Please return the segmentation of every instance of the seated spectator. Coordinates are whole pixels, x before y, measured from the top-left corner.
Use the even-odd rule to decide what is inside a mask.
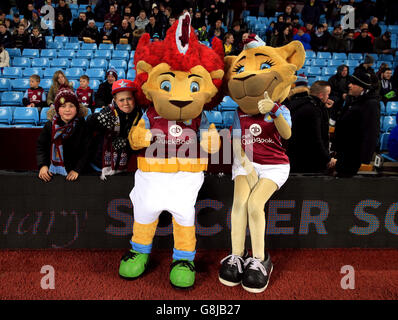
[[[354,46],[353,50],[354,52],[363,53],[369,53],[373,52],[373,46],[371,37],[368,34],[368,29],[361,29],[361,32],[359,36],[354,39]]]
[[[278,37],[276,43],[276,47],[281,47],[291,42],[293,37],[292,38],[292,33],[290,28],[288,25],[284,25],[286,26],[279,32]]]
[[[388,145],[389,156],[390,156],[396,160],[398,160],[398,113],[396,116],[396,122],[397,124],[392,130],[389,137],[387,147]]]
[[[23,26],[21,23],[17,30],[15,30],[13,36],[12,35],[13,43],[13,47],[16,48],[22,49],[26,48],[30,48],[30,39],[29,35],[25,30],[24,24]]]
[[[136,125],[141,117],[141,110],[136,104],[134,94],[136,88],[131,80],[122,79],[114,82],[111,88],[112,105],[107,106],[98,113],[92,114],[88,119],[88,124],[90,136],[94,137],[90,144],[90,163],[93,169],[101,173],[101,179],[106,179],[106,176],[113,175],[126,170],[129,159],[133,152],[128,141],[128,136],[132,126]]]
[[[168,19],[168,23],[164,32],[166,34],[168,29],[175,23],[176,19],[174,16],[172,16]]]
[[[138,42],[141,37],[145,32],[145,30],[143,29],[137,29],[133,31],[133,37],[131,45],[133,51],[134,50],[135,50],[138,44]]]
[[[224,52],[225,56],[230,55],[236,55],[235,49],[233,45],[234,43],[234,38],[232,34],[230,33],[226,33],[224,37],[224,44],[223,42]]]
[[[35,10],[33,3],[28,3],[26,8],[23,12],[24,18],[28,20],[31,20],[32,18],[32,14],[33,10]]]
[[[39,178],[45,182],[49,182],[54,174],[59,174],[65,176],[66,180],[73,181],[83,172],[86,166],[88,158],[88,152],[89,138],[84,118],[84,114],[81,113],[76,95],[70,90],[62,88],[55,98],[55,109],[51,114],[51,120],[46,123],[38,139],[37,146],[37,162],[39,169]]]
[[[287,18],[290,18],[292,21],[296,16],[294,12],[293,13],[293,9],[292,4],[291,6],[290,4],[285,7],[285,10],[283,14],[283,15],[285,22]]]
[[[34,107],[38,108],[39,114],[43,107],[47,107],[46,96],[44,89],[40,86],[40,76],[36,74],[30,76],[29,82],[30,84],[30,88],[26,90],[26,91],[22,100],[23,105],[26,107]]]
[[[378,23],[378,19],[377,17],[373,17],[368,27],[369,33],[370,33],[376,38],[380,36],[382,31]]]
[[[291,113],[292,121],[292,135],[288,142],[287,153],[289,157],[291,168],[291,172],[301,172],[322,173],[334,167],[336,161],[330,156],[329,147],[329,119],[327,110],[332,104],[329,99],[330,89],[328,82],[322,81],[316,81],[311,87],[308,96],[301,96],[290,101],[288,105]]]
[[[232,23],[232,29],[229,30],[229,32],[233,35],[234,39],[234,44],[235,48],[239,53],[242,49],[243,48],[239,48],[239,44],[241,41],[242,36],[243,32],[242,33],[240,22],[238,21],[236,21]]]
[[[136,25],[135,24],[135,18],[134,16],[130,16],[129,20],[128,20],[130,27],[130,28],[132,31],[133,32],[138,29]]]
[[[138,17],[136,18],[135,25],[136,25],[138,29],[145,29],[146,26],[149,22],[148,18],[147,18],[145,10],[141,10]]]
[[[152,10],[152,15],[154,16],[156,21],[156,25],[160,28],[162,33],[161,36],[163,35],[164,31],[165,28],[168,22],[168,20],[164,14],[164,13],[160,11],[158,6],[154,6]],[[191,25],[196,29],[193,25],[194,24]],[[193,21],[194,17],[192,20],[192,22],[193,23]],[[200,11],[199,12],[200,14]]]
[[[32,29],[36,27],[39,28],[39,32],[41,32],[41,20],[39,12],[37,10],[33,10],[32,13],[32,17],[29,21],[30,25]]]
[[[329,34],[322,24],[319,24],[316,29],[314,33],[311,36],[311,46],[312,50],[317,51],[327,51],[328,49],[327,45],[328,43],[329,38]]]
[[[3,44],[1,42],[0,44],[0,68],[7,67],[11,66],[10,65],[10,60],[8,51],[5,49]]]
[[[395,54],[396,49],[392,49],[391,46],[391,32],[387,31],[386,31],[382,36],[375,39],[374,44],[374,51],[379,54]]]
[[[303,8],[301,12],[303,22],[305,24],[309,22],[313,25],[318,25],[320,16],[323,12],[322,11],[322,5],[319,1],[315,0],[307,0],[305,3]]]
[[[347,53],[353,52],[354,48],[354,32],[351,30],[350,30],[345,34],[344,39],[344,46],[345,50],[343,50]]]
[[[367,23],[362,23],[360,26],[359,31],[355,32],[354,36],[354,40],[355,39],[361,35],[363,29],[366,29],[368,35],[371,39],[372,45],[374,42],[375,37],[369,32],[369,27]]]
[[[47,105],[51,107],[54,107],[54,101],[57,94],[61,87],[68,87],[72,90],[73,90],[73,86],[69,82],[62,70],[59,70],[54,73],[52,80],[52,84],[49,90],[47,97]]]
[[[384,104],[385,104],[390,101],[396,101],[396,90],[394,90],[392,83],[392,69],[388,68],[386,68],[381,72],[380,79],[380,95]]]
[[[89,84],[90,78],[86,75],[82,75],[79,80],[80,84],[79,88],[77,88],[76,93],[80,106],[85,107],[90,109],[93,113],[95,108],[93,97],[94,99],[94,90],[90,88]]]
[[[300,41],[303,45],[305,50],[311,50],[311,46],[310,41],[311,43],[311,38],[309,34],[305,33],[305,28],[303,27],[301,27],[293,37],[293,41],[294,40]]]
[[[16,30],[17,30],[19,26],[21,23],[20,15],[17,13],[16,12],[13,16],[13,18],[9,27],[9,31],[12,33]]]
[[[95,95],[95,106],[103,108],[111,104],[112,100],[112,86],[113,84],[117,79],[118,78],[116,70],[114,68],[110,68],[106,73],[106,80],[100,84],[98,89]]]
[[[147,34],[148,32],[151,38],[152,38],[155,33],[160,34],[162,34],[162,30],[160,26],[159,25],[158,26],[155,18],[153,15],[149,17],[149,23],[145,26],[145,30]]]
[[[86,12],[85,12],[87,20],[95,20],[95,15],[93,11],[92,10],[91,4],[90,6],[89,4],[86,8]],[[103,21],[103,20],[104,19],[100,20]]]
[[[110,20],[105,20],[103,27],[100,32],[99,37],[101,42],[104,43],[110,43],[115,44],[117,39],[117,32],[113,26]]]
[[[73,20],[72,27],[72,36],[79,36],[80,32],[87,26],[87,17],[85,12],[80,12],[79,15],[79,17]]]
[[[379,80],[381,78],[381,74],[383,73],[386,68],[390,68],[389,64],[384,62],[379,66],[379,70],[376,72],[376,76]]]
[[[326,6],[327,11],[326,12],[326,18],[327,22],[329,25],[334,26],[336,22],[340,19],[340,13],[342,5],[340,0],[329,0]]]
[[[222,21],[221,19],[217,19],[215,22],[215,24],[209,29],[208,34],[209,42],[215,35],[215,31],[219,31],[219,36],[217,36],[221,39],[219,40],[223,40],[225,33],[225,32],[222,26]]]
[[[112,26],[117,28],[120,26],[121,22],[121,18],[114,5],[110,5],[109,8],[109,12],[104,16],[104,20],[106,21],[109,20],[112,24]]]
[[[121,26],[119,28],[116,33],[116,42],[118,43],[131,44],[132,42],[133,36],[133,32],[128,21],[124,19],[122,22]]]
[[[327,51],[334,52],[345,52],[345,45],[343,37],[343,31],[341,26],[336,26],[333,31],[332,35],[329,38],[327,44]]]
[[[90,20],[89,19],[88,24],[81,32],[79,36],[79,40],[82,40],[86,42],[97,43],[99,42],[99,34],[97,26],[96,27],[95,22],[94,20]]]
[[[71,34],[71,28],[69,22],[65,20],[65,19],[62,13],[59,13],[57,16],[56,22],[55,23],[54,36],[62,36],[69,37]]]
[[[13,44],[13,42],[11,34],[4,23],[0,23],[0,44],[2,44],[4,48],[11,48]]]
[[[337,69],[337,73],[329,78],[328,82],[331,88],[330,99],[334,102],[332,107],[330,113],[331,124],[334,125],[340,114],[349,90],[349,85],[351,82],[351,77],[349,74],[349,67],[346,65],[340,65]]]
[[[196,11],[194,17],[192,19],[192,27],[196,30],[203,26],[205,23],[204,18],[202,16],[201,11]]]
[[[65,21],[69,23],[72,19],[72,14],[68,4],[64,1],[66,0],[59,0],[58,6],[55,9],[55,16],[59,16],[58,15],[60,12],[63,16]]]

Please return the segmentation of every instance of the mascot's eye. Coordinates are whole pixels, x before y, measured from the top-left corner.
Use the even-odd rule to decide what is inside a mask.
[[[198,83],[194,81],[194,82],[191,83],[190,88],[191,92],[198,92],[200,88]]]
[[[260,70],[268,69],[272,66],[270,64],[266,63],[262,63],[260,67]]]
[[[234,72],[238,74],[244,71],[244,66],[240,65],[238,65],[238,67],[237,65],[233,71]]]
[[[171,84],[170,81],[166,80],[164,82],[163,80],[160,86],[161,89],[165,91],[170,92],[171,88]]]

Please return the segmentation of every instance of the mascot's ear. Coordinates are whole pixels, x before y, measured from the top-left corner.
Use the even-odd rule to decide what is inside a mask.
[[[220,79],[220,80],[222,79],[224,75],[224,71],[219,69],[219,70],[212,71],[210,74],[212,79]]]
[[[296,65],[297,69],[297,70],[301,69],[305,62],[305,51],[303,46],[301,42],[299,41],[293,41],[288,44],[282,47],[276,49],[280,56],[282,57],[289,63]]]
[[[145,72],[149,74],[152,69],[152,66],[144,61],[142,60],[141,60],[137,63],[136,70],[137,70],[137,74]]]
[[[224,70],[226,71],[230,69],[234,63],[237,57],[238,56],[225,56],[224,59]]]

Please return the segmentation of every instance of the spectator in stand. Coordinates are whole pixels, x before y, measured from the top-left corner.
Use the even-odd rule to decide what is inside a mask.
[[[278,30],[278,32],[281,32],[285,26],[285,22],[284,17],[283,15],[279,15],[277,18],[277,22],[275,24],[274,28]]]
[[[219,31],[219,36],[218,36],[221,40],[224,38],[225,32],[222,26],[222,19],[218,19],[214,22],[216,23],[209,29],[208,34],[209,42],[215,36],[215,32],[216,30]]]
[[[371,38],[371,42],[373,45],[374,41],[375,38],[372,33],[369,32],[369,27],[367,23],[362,23],[360,26],[359,30],[354,34],[354,39],[358,38],[361,34],[363,29],[366,29],[367,31],[368,36]]]
[[[109,12],[104,16],[104,20],[107,21],[107,20],[111,21],[112,25],[112,26],[117,28],[120,26],[121,22],[121,18],[119,14],[116,9],[115,5],[110,5],[109,8]]]
[[[192,19],[192,27],[196,30],[203,26],[205,24],[204,17],[203,19],[201,11],[196,11],[193,18]]]
[[[378,18],[376,17],[372,17],[371,21],[368,27],[369,33],[370,33],[376,38],[380,36],[382,31],[378,23]]]
[[[229,32],[233,35],[234,39],[234,49],[237,53],[237,54],[241,52],[243,48],[244,47],[240,47],[240,45],[242,37],[243,32],[242,32],[240,23],[239,21],[235,21],[232,25],[232,29]]]
[[[375,75],[377,75],[375,76],[379,79],[381,78],[381,74],[383,73],[385,69],[390,68],[389,64],[384,62],[379,66],[379,68]]]
[[[396,101],[397,94],[396,93],[396,88],[393,87],[392,80],[392,69],[388,68],[385,68],[382,72],[380,76],[380,95],[384,104],[385,104],[390,101]]]
[[[162,35],[162,39],[163,37],[164,30],[168,22],[168,20],[164,14],[164,13],[160,11],[158,6],[154,6],[152,10],[152,15],[155,17],[157,26],[161,29]],[[193,18],[192,21],[192,26],[196,29],[193,24]]]
[[[283,46],[291,42],[293,37],[292,34],[290,27],[287,24],[281,31],[278,35],[276,46],[279,47]]]
[[[7,67],[11,66],[10,65],[10,60],[8,51],[5,49],[2,43],[0,43],[0,68]]]
[[[347,53],[353,52],[354,48],[354,32],[351,30],[349,30],[344,37],[344,46],[345,50],[343,50]]]
[[[395,54],[396,49],[392,49],[391,46],[391,32],[387,31],[386,31],[382,36],[375,39],[374,44],[374,51],[379,54]]]
[[[34,27],[30,36],[30,38],[31,48],[36,49],[45,49],[46,47],[46,42],[44,36],[40,33],[40,29],[38,27]]]
[[[392,130],[389,136],[388,143],[387,147],[388,145],[389,156],[393,158],[398,161],[398,112],[396,115],[396,124],[397,124]]]
[[[305,33],[305,28],[303,27],[301,27],[293,37],[293,41],[294,40],[300,41],[303,45],[305,50],[311,50],[311,46],[310,41],[311,43],[311,38],[309,34]]]
[[[133,39],[133,31],[130,26],[129,22],[127,20],[123,20],[121,25],[116,34],[117,43],[120,43],[131,44]]]
[[[90,78],[86,75],[82,75],[79,80],[80,84],[79,88],[77,88],[76,92],[77,98],[78,96],[78,101],[81,106],[84,107],[91,109],[93,113],[95,108],[93,97],[94,99],[94,93],[93,89],[90,88],[89,84]]]
[[[135,23],[138,29],[145,29],[146,26],[149,22],[148,18],[147,18],[145,10],[141,10],[139,15],[136,19]]]
[[[32,13],[32,17],[29,21],[30,24],[32,29],[36,27],[39,28],[40,33],[42,31],[41,24],[41,19],[38,11],[37,10],[33,10]]]
[[[323,12],[322,4],[317,0],[307,0],[303,8],[301,13],[304,24],[309,23],[313,25],[318,25],[319,23],[319,18],[320,16]]]
[[[287,18],[289,18],[293,21],[296,16],[294,12],[293,13],[293,9],[292,5],[288,4],[285,8],[285,10],[283,14],[283,15],[285,22]]]
[[[378,91],[379,91],[379,80],[376,75],[374,70],[372,67],[374,64],[374,59],[371,55],[366,55],[364,59],[364,62],[357,67],[355,68],[354,73],[365,73],[370,74],[372,84],[371,89]]]
[[[87,132],[83,113],[79,107],[77,96],[70,90],[63,88],[57,95],[54,102],[56,108],[49,113],[51,120],[46,123],[38,139],[37,146],[37,162],[39,169],[39,178],[45,182],[49,182],[54,174],[59,174],[65,176],[67,181],[75,181],[84,170],[88,161],[89,149],[89,136]]]
[[[317,51],[327,51],[328,47],[327,46],[330,34],[327,32],[322,24],[319,24],[316,29],[314,33],[311,36],[311,46],[312,50]]]
[[[328,25],[334,26],[337,21],[340,20],[340,13],[342,6],[341,1],[339,0],[329,0],[327,4],[326,5],[326,18]]]
[[[87,20],[95,20],[95,15],[92,11],[92,8],[89,4],[86,8],[86,12],[85,12]]]
[[[334,168],[335,160],[330,156],[329,145],[329,119],[327,110],[332,104],[329,98],[330,87],[327,81],[317,81],[310,87],[309,95],[300,96],[290,101],[288,105],[291,113],[292,121],[292,135],[288,142],[287,153],[289,157],[291,168],[291,172],[301,172],[322,173],[329,169]]]
[[[148,32],[151,38],[152,38],[155,33],[160,34],[162,34],[162,30],[159,25],[158,26],[155,18],[153,15],[149,17],[149,23],[145,26],[145,30],[147,34]]]
[[[336,26],[333,31],[331,36],[329,38],[327,44],[327,51],[334,52],[345,52],[345,43],[343,37],[343,31],[341,26]]]
[[[47,105],[50,107],[54,107],[54,100],[60,89],[65,87],[70,89],[73,90],[73,86],[68,80],[62,70],[59,70],[54,73],[52,80],[52,84],[49,90],[47,97]]]
[[[71,30],[70,23],[64,19],[64,17],[62,13],[58,13],[56,22],[55,23],[54,36],[62,36],[69,37],[71,34]]]
[[[79,36],[79,35],[83,29],[87,26],[87,17],[85,12],[80,12],[79,15],[79,17],[73,20],[72,25],[72,36]]]
[[[46,96],[44,89],[40,86],[40,76],[36,74],[30,76],[29,82],[30,84],[30,88],[26,90],[26,91],[22,100],[23,105],[26,107],[34,107],[38,108],[39,114],[43,107],[47,107]]]
[[[333,106],[330,110],[331,125],[334,125],[336,120],[338,119],[341,113],[342,108],[348,93],[349,89],[349,85],[351,82],[351,77],[349,74],[349,67],[346,65],[340,65],[337,69],[337,73],[330,77],[328,81],[331,89],[330,99],[334,102]]]
[[[100,85],[95,95],[95,106],[103,108],[111,104],[112,100],[112,86],[113,84],[117,79],[118,78],[116,70],[114,68],[110,68],[106,73],[106,80],[102,83]]]
[[[14,31],[14,33],[12,37],[13,41],[13,47],[16,48],[22,49],[26,48],[30,48],[30,39],[29,35],[25,30],[25,29],[24,25],[21,24],[18,28],[18,29]]]
[[[271,43],[271,39],[272,39],[275,28],[275,23],[273,20],[268,26],[266,29],[266,43],[269,44]],[[244,48],[242,47],[244,46],[240,47],[240,51]],[[238,44],[241,44],[241,40],[240,43]]]
[[[236,55],[235,49],[233,45],[234,43],[234,38],[232,34],[230,33],[226,33],[224,37],[224,44],[223,42],[224,52],[225,56],[230,55]]]
[[[208,41],[208,37],[206,25],[204,25],[198,29],[197,32],[198,40],[202,42],[207,41]]]
[[[63,16],[65,21],[69,23],[72,19],[72,14],[68,4],[64,1],[66,0],[59,0],[59,4],[58,5],[55,9],[55,17],[56,15],[57,17],[60,12]]]
[[[32,13],[34,9],[35,11],[34,5],[33,7],[33,3],[28,3],[26,8],[23,13],[25,19],[30,20],[32,19]]]
[[[354,46],[353,50],[354,52],[363,53],[369,53],[373,52],[373,46],[371,37],[368,34],[368,29],[361,29],[361,33],[360,34],[354,41]]]
[[[9,29],[10,32],[12,33],[17,30],[19,26],[21,23],[20,15],[17,13],[16,12],[13,16],[13,20],[11,22]]]
[[[99,38],[102,43],[108,43],[115,44],[117,40],[117,33],[112,25],[112,22],[109,20],[105,20],[103,27],[100,32],[99,34]]]
[[[24,18],[21,21],[21,25],[23,25],[25,30],[25,32],[29,33],[31,29],[31,26],[29,20],[28,20]]]
[[[143,29],[137,29],[133,31],[133,37],[131,45],[133,51],[134,50],[135,50],[138,44],[138,42],[141,37],[145,32],[145,30]]]
[[[96,27],[95,22],[94,20],[90,20],[89,19],[88,24],[81,32],[79,36],[79,40],[81,40],[91,42],[95,43],[94,42],[98,43],[99,41],[99,34],[97,26]]]
[[[2,44],[4,48],[11,48],[13,44],[13,42],[11,34],[4,23],[0,23],[0,44]]]
[[[369,164],[376,149],[378,139],[380,123],[380,108],[378,99],[372,93],[372,80],[370,74],[356,70],[352,76],[352,81],[349,87],[348,97],[342,111],[341,117],[337,120],[336,124],[334,142],[333,148],[336,152],[337,161],[336,166],[337,175],[341,177],[351,177],[357,173],[362,164]]]
[[[167,30],[175,23],[176,19],[174,16],[171,16],[168,21],[168,25],[166,26],[165,33],[167,33]]]
[[[138,29],[136,25],[135,24],[135,17],[133,16],[131,16],[128,21],[130,26],[130,28],[132,31],[133,32]]]

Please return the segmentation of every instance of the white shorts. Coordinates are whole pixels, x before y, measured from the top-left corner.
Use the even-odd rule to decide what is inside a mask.
[[[162,211],[166,211],[170,212],[178,224],[185,226],[194,226],[195,220],[195,205],[198,193],[204,181],[204,172],[184,172],[182,171],[174,173],[150,172],[144,172],[138,169],[135,174],[135,184],[130,194],[130,198],[133,204],[134,210],[134,220],[142,224],[148,224],[157,220]]]
[[[263,165],[253,162],[251,162],[258,175],[259,179],[264,178],[271,180],[278,186],[279,190],[287,180],[289,176],[290,170],[290,164],[265,165]],[[242,175],[247,175],[246,170],[242,167],[240,163],[234,159],[232,167],[232,179],[234,180],[237,176]]]

